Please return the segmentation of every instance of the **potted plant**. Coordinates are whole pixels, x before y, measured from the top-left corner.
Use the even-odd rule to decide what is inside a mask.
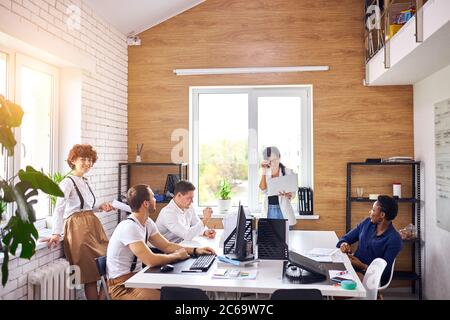
[[[0,235],[4,257],[1,269],[2,277],[2,285],[5,286],[9,275],[8,269],[9,257],[8,253],[15,255],[20,244],[20,258],[29,259],[34,255],[38,233],[34,225],[36,219],[36,215],[33,206],[37,201],[35,198],[40,190],[47,194],[61,197],[65,196],[58,186],[42,172],[35,170],[32,166],[27,166],[25,170],[21,169],[16,175],[7,180],[6,177],[0,176],[0,215],[0,222],[3,218],[6,222]],[[14,136],[13,129],[21,125],[24,112],[20,106],[6,99],[0,95],[0,146],[3,153],[7,152],[7,156],[12,157],[16,141]],[[6,215],[6,204],[13,203],[15,210],[8,218]]]
[[[231,206],[231,188],[230,184],[227,180],[223,179],[220,183],[219,185],[218,196],[218,202],[219,212],[224,214],[229,212],[228,211],[230,210]]]
[[[50,213],[51,214],[46,217],[46,224],[47,228],[51,229],[53,220],[52,214],[55,208],[57,197],[53,195],[49,195],[49,196],[51,203]],[[63,173],[57,171],[52,174],[47,174],[48,178],[52,180],[55,184],[59,185],[60,182],[72,172],[70,171],[65,174],[61,174]]]

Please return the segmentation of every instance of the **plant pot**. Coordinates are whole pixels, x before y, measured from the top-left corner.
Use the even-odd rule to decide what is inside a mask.
[[[232,200],[231,199],[225,200],[219,199],[218,201],[218,205],[219,213],[223,214],[227,214],[230,211],[231,205]]]

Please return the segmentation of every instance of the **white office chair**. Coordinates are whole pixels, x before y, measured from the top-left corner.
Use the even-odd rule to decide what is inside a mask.
[[[376,258],[368,267],[363,279],[363,284],[366,290],[367,294],[365,300],[376,300],[381,278],[384,270],[386,267],[387,263],[384,259],[380,258]]]
[[[378,288],[378,291],[380,291],[384,290],[388,288],[393,277],[394,270],[395,266],[396,259],[393,260],[395,261],[393,261],[391,270],[390,277],[388,281],[385,285]]]

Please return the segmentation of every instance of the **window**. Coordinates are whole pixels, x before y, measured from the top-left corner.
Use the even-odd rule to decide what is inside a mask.
[[[29,165],[34,167],[37,170],[41,170],[45,173],[52,173],[57,162],[55,148],[56,126],[54,122],[56,111],[55,104],[57,100],[57,92],[58,70],[51,66],[21,55],[16,54],[16,102],[21,105],[24,111],[21,128],[17,131],[17,147],[15,153],[15,168],[25,169]],[[48,196],[39,191],[38,202],[34,207],[36,212],[36,219],[45,218],[50,212],[50,202]]]
[[[7,159],[6,154],[0,154],[0,175],[4,178],[10,178],[20,169],[24,169],[29,165],[47,174],[53,172],[57,161],[56,154],[57,120],[56,106],[57,98],[58,70],[49,65],[17,53],[11,52],[6,53],[0,52],[0,93],[21,106],[24,111],[21,127],[14,130],[17,143],[12,158]],[[38,202],[34,207],[37,219],[45,218],[50,212],[50,201],[48,196],[39,191]],[[11,98],[10,92],[15,92],[15,96]],[[11,68],[15,65],[15,69]]]
[[[237,205],[236,201],[241,200],[243,204],[247,204],[248,192],[248,97],[247,94],[234,93],[236,94],[203,94],[199,96],[199,133],[198,137],[199,153],[199,173],[197,186],[199,190],[199,206],[215,206],[217,188],[222,178],[230,181],[233,186],[235,205]]]
[[[196,202],[197,207],[215,206],[217,202],[216,194],[221,180],[225,179],[231,182],[233,206],[237,206],[239,202],[248,206],[252,212],[260,211],[263,197],[259,189],[260,167],[263,149],[268,146],[277,146],[281,152],[281,162],[299,175],[299,186],[311,186],[312,177],[311,166],[312,151],[311,144],[311,117],[310,86],[290,86],[284,87],[220,88],[192,88],[191,132],[193,133],[190,153],[191,157],[191,179],[196,186]]]
[[[7,97],[7,57],[6,53],[4,53],[0,51],[0,95]],[[0,177],[2,178],[6,178],[6,151],[0,150]]]
[[[7,97],[7,74],[8,76],[7,69],[7,57],[8,57],[6,53],[0,51],[0,95]],[[0,150],[0,179],[7,179],[7,150]],[[6,222],[8,217],[4,213],[0,220],[0,229]]]

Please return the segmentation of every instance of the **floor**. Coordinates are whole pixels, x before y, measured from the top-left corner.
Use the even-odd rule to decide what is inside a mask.
[[[382,292],[382,294],[385,300],[418,300],[418,296],[417,291],[415,295],[411,293],[411,288],[409,287],[402,287],[398,288],[389,288]]]
[[[411,293],[411,287],[397,287],[395,288],[389,288],[382,292],[384,300],[418,300],[418,295]],[[218,300],[216,299],[225,300],[230,300],[234,301],[239,300],[266,300],[270,299],[270,295],[264,294],[254,295],[256,294],[244,294],[240,295],[229,293],[216,293],[208,292],[210,299]],[[77,300],[85,300],[84,290],[77,290]]]

